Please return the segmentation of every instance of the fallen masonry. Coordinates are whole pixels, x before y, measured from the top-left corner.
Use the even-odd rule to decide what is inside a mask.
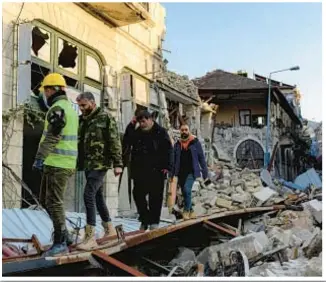
[[[320,201],[320,190],[313,189],[302,192],[282,187],[266,178],[266,172],[261,178],[257,172],[248,169],[240,170],[229,163],[223,169],[223,175],[207,185],[197,180],[192,188],[193,194],[194,210],[197,215],[196,219],[184,221],[180,219],[183,206],[182,193],[178,190],[176,204],[172,213],[168,207],[163,207],[161,220],[166,224],[156,230],[146,232],[140,231],[124,232],[121,225],[116,226],[120,237],[113,236],[98,240],[99,249],[89,252],[79,252],[72,246],[68,255],[54,258],[45,258],[41,256],[48,246],[42,246],[35,235],[23,239],[3,238],[3,276],[10,276],[161,276],[166,277],[217,276],[322,276],[322,205]],[[22,242],[30,248],[19,249],[14,245],[18,242]]]

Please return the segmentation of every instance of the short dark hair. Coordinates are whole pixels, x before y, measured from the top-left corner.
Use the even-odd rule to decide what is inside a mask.
[[[75,99],[78,101],[83,100],[81,99],[85,99],[91,101],[95,101],[95,99],[94,95],[90,92],[84,92],[80,94],[79,94],[77,98]]]
[[[138,112],[136,116],[136,120],[139,121],[143,119],[143,118],[148,119],[152,119],[152,117],[151,113],[147,110],[142,110]]]
[[[180,127],[187,126],[189,129],[189,125],[186,123],[181,123],[179,127],[180,130],[182,128]]]

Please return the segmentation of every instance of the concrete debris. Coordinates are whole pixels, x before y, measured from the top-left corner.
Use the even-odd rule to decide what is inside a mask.
[[[193,265],[197,264],[197,259],[195,254],[194,251],[191,250],[187,248],[179,248],[179,252],[177,256],[169,263],[169,265],[174,266],[179,266],[185,270],[185,272],[188,272]]]
[[[232,250],[242,251],[246,256],[249,259],[253,258],[261,254],[268,249],[270,243],[268,238],[264,232],[257,232],[259,233],[254,233],[243,236],[237,237],[225,243],[213,246],[206,248],[197,256],[197,260],[204,265],[208,262],[210,269],[215,270],[218,262],[220,262],[218,259],[217,253],[220,252],[222,261],[226,266],[230,265],[229,255]]]
[[[315,199],[313,200],[302,204],[302,205],[304,208],[309,210],[318,224],[322,223],[322,202]]]
[[[294,277],[301,277],[306,276],[311,277],[322,276],[322,259],[321,254],[318,258],[314,258],[310,260],[304,257],[301,257],[295,260],[291,260],[287,262],[284,262],[282,266],[278,261],[265,263],[261,265],[251,268],[249,274],[250,277],[287,277],[285,276]]]
[[[305,242],[305,243],[303,246],[303,250],[306,257],[309,258],[315,257],[319,255],[322,250],[322,234],[321,230],[317,227],[314,231],[314,232],[310,240]]]

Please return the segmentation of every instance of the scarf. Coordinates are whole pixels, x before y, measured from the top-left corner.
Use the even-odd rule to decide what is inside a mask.
[[[191,141],[193,141],[195,138],[195,136],[191,135],[185,140],[181,139],[180,140],[182,150],[188,150],[188,147]]]

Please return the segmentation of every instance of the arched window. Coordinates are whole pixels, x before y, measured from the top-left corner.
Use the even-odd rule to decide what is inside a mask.
[[[31,42],[31,58],[32,64],[31,69],[32,73],[31,78],[31,89],[35,94],[39,94],[39,88],[44,76],[51,72],[57,72],[61,74],[65,77],[68,86],[67,93],[73,102],[74,98],[79,92],[86,91],[92,92],[95,96],[97,104],[102,103],[103,79],[103,64],[100,58],[95,51],[90,48],[63,34],[41,22],[35,21],[32,23]]]
[[[253,140],[249,139],[246,140],[240,143],[236,150],[236,159],[239,166],[243,168],[246,167],[250,169],[258,169],[263,167],[264,163],[264,153],[263,149],[259,143]]]

